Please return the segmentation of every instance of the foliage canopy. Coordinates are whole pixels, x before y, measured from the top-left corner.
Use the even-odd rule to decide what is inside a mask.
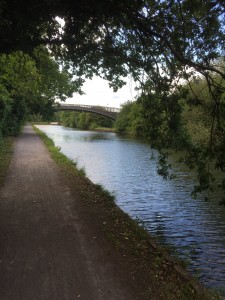
[[[52,105],[57,98],[63,100],[67,97],[71,96],[73,92],[77,90],[77,83],[72,80],[72,76],[66,71],[62,70],[60,72],[59,66],[49,55],[47,50],[41,47],[33,50],[32,57],[20,51],[13,52],[9,54],[1,54],[0,57],[0,136],[13,135],[18,134],[22,125],[30,114],[42,114],[45,118],[49,119],[54,111]]]
[[[220,74],[223,78],[225,73],[212,63],[224,54],[225,8],[223,1],[201,0],[192,1],[188,0],[140,0],[126,1],[113,0],[109,1],[103,0],[82,0],[77,1],[69,0],[59,0],[55,1],[47,0],[29,0],[13,1],[0,0],[0,37],[1,41],[0,52],[8,52],[14,50],[20,50],[29,51],[39,45],[48,45],[52,52],[63,59],[74,63],[74,71],[78,74],[90,76],[94,73],[103,74],[108,79],[114,81],[117,75],[124,75],[131,71],[135,78],[141,77],[141,72],[145,71],[155,85],[160,85],[163,89],[165,81],[177,78],[178,74],[183,76],[188,66],[202,73],[212,71]],[[62,27],[56,17],[61,17],[66,24]]]

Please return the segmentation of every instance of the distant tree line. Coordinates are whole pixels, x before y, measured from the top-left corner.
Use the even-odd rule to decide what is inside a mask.
[[[79,112],[57,112],[55,115],[56,120],[62,124],[63,126],[87,130],[88,129],[93,130],[97,128],[112,128],[114,123],[111,119],[95,114],[91,113]]]

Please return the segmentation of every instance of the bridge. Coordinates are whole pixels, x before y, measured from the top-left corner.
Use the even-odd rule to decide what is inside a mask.
[[[86,105],[78,104],[59,104],[59,103],[55,105],[55,109],[58,111],[71,111],[88,112],[98,114],[111,119],[116,121],[116,117],[119,112],[120,112],[120,108],[118,108],[99,106]]]

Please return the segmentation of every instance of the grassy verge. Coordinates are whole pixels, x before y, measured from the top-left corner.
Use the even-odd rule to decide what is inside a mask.
[[[4,182],[4,180],[8,169],[11,162],[12,157],[13,153],[13,138],[9,137],[10,138],[4,138],[0,140],[0,187]]]
[[[94,131],[105,132],[116,132],[116,129],[114,128],[99,127],[98,127],[94,129]]]
[[[80,169],[80,170],[75,166],[77,166],[75,162],[71,160],[61,153],[59,147],[56,147],[51,139],[47,137],[48,136],[41,131],[37,127],[33,126],[34,129],[39,135],[42,139],[44,143],[47,147],[52,157],[57,163],[57,164],[70,174],[72,173],[73,174],[77,176],[84,177],[85,177],[85,173],[83,169]]]
[[[128,263],[132,274],[135,279],[133,283],[140,286],[143,293],[142,299],[191,299],[219,299],[219,297],[211,294],[203,288],[197,281],[188,274],[180,263],[169,255],[164,247],[158,245],[152,237],[141,227],[117,206],[114,201],[114,197],[100,185],[95,185],[87,178],[82,170],[78,170],[75,163],[62,154],[58,148],[54,146],[54,142],[43,133],[35,127],[36,132],[40,135],[43,141],[47,147],[52,157],[62,170],[63,175],[74,188],[82,197],[82,201],[86,203],[85,212],[97,223],[102,234],[110,241],[112,246]]]
[[[39,121],[35,122],[31,122],[31,123],[33,126],[38,125],[49,125],[50,123],[51,122],[41,121],[37,122]]]

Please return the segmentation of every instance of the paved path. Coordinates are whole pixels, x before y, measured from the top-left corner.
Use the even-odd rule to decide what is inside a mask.
[[[127,281],[127,276],[116,263],[106,244],[101,245],[91,228],[86,228],[79,214],[74,208],[76,201],[72,195],[58,168],[51,158],[48,152],[40,139],[28,125],[16,142],[14,156],[5,184],[0,192],[0,300],[28,300],[43,299],[53,300],[76,299],[95,300],[105,299],[128,300],[137,299],[131,292],[131,284]]]

